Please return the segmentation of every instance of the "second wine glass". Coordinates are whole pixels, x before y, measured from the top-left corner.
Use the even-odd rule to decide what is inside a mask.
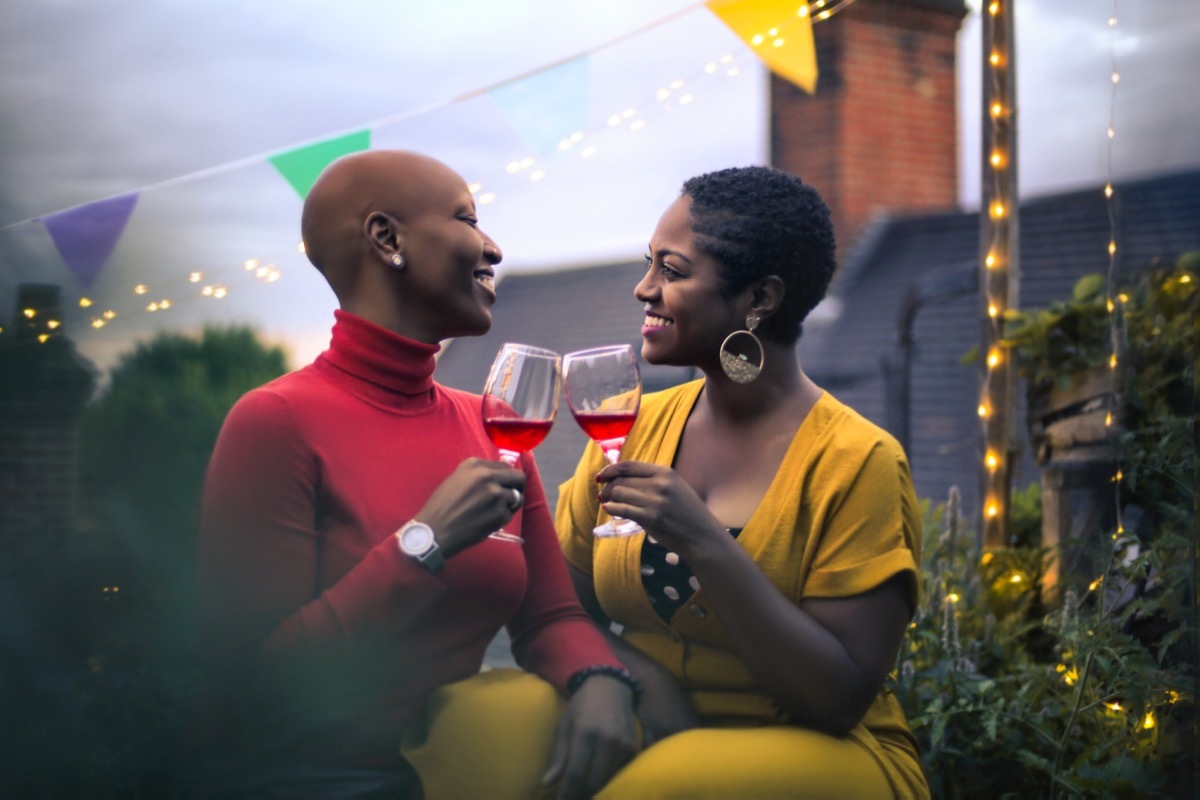
[[[523,344],[505,343],[497,354],[486,381],[482,398],[482,419],[485,431],[499,450],[500,459],[510,466],[515,466],[521,453],[530,451],[542,442],[551,428],[558,408],[558,400],[562,385],[561,355],[546,349]],[[520,536],[501,530],[490,534],[494,538],[521,543]]]
[[[637,417],[642,391],[642,381],[633,348],[628,345],[617,345],[572,352],[564,357],[564,379],[568,404],[574,417],[582,429],[601,449],[611,464],[619,462],[621,448]],[[598,537],[632,536],[643,529],[634,521],[615,517],[593,529],[593,534]]]

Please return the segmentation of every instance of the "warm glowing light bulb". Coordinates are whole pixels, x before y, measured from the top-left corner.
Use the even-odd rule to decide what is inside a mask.
[[[584,148],[581,152],[581,156],[584,158],[590,158],[596,154],[597,150],[596,146],[589,146]]]
[[[1111,198],[1113,194],[1113,188],[1111,183],[1107,183],[1104,189],[1104,193],[1107,198]]]
[[[23,315],[28,319],[33,319],[36,315],[36,310],[32,308],[23,308]]]
[[[706,64],[704,70],[706,74],[714,74],[718,68],[716,62],[711,62]],[[665,99],[665,97],[660,97],[657,99]]]
[[[511,161],[506,166],[506,171],[510,174],[514,174],[520,170],[520,163],[517,161]],[[609,117],[609,125],[619,124],[619,116],[614,124],[613,117]]]
[[[91,306],[93,302],[89,298],[85,297],[81,297],[79,301],[79,306],[83,308],[87,308]]]
[[[818,21],[823,21],[827,19],[831,16],[831,11],[825,10],[820,12],[817,16]]]
[[[666,100],[670,96],[670,91],[665,88],[658,90],[655,95],[657,100],[662,101]]]
[[[1089,584],[1088,591],[1094,591],[1102,585],[1103,581],[1103,575],[1094,580]]]
[[[1111,427],[1113,423],[1113,416],[1111,412],[1107,412],[1105,419],[1105,427]]]
[[[778,29],[773,27],[768,30],[767,35],[773,37],[778,36]]]
[[[44,334],[39,334],[37,338],[40,343],[45,343],[50,338],[48,334],[42,333]]]
[[[998,102],[992,104],[991,109],[991,115],[996,118],[1000,117],[1003,112],[1003,106]]]
[[[797,11],[797,15],[801,17],[809,16],[809,9],[807,5],[801,5]]]
[[[1120,293],[1116,296],[1121,303],[1127,303],[1129,300],[1129,295],[1126,293]],[[1182,278],[1180,282],[1186,282]]]
[[[1005,206],[1001,202],[997,201],[991,206],[991,215],[995,218],[1000,218],[1004,217],[1006,210]]]
[[[781,47],[785,44],[785,40],[782,38],[776,38],[773,42],[773,46],[777,48]]]
[[[1108,21],[1109,27],[1115,27],[1118,21],[1116,16],[1111,16]]]
[[[999,2],[992,2],[988,7],[989,14],[993,16],[997,15],[999,11],[1000,6]]]
[[[994,318],[998,316],[999,312],[999,308],[993,304],[989,304],[988,309],[988,315],[990,318]]]
[[[1116,354],[1111,354],[1109,361],[1109,365],[1110,369],[1115,369],[1118,365],[1118,359]]]
[[[1153,711],[1148,711],[1145,715],[1142,721],[1142,725],[1143,729],[1150,730],[1156,726],[1156,720]]]
[[[751,40],[752,45],[759,46],[763,42],[763,38],[762,34],[755,34]]]
[[[156,302],[151,302],[146,309],[149,312],[153,312],[157,311],[159,307]]]
[[[545,172],[541,170],[537,170],[532,172],[529,179],[533,182],[537,182],[542,180],[545,176]]]
[[[173,306],[169,299],[165,299],[160,301],[159,305],[160,309],[169,309]]]
[[[1111,127],[1110,126],[1107,130],[1107,137],[1112,140],[1115,136],[1115,130]]]
[[[1111,298],[1106,300],[1106,310],[1111,313],[1115,310],[1115,304]]]
[[[482,188],[482,184],[478,182],[474,182],[468,185],[469,192],[473,195],[477,194],[480,190]],[[563,141],[568,141],[567,139]]]
[[[1184,274],[1179,277],[1178,282],[1182,284],[1186,284],[1190,283],[1192,279],[1190,275]]]
[[[985,464],[989,471],[995,471],[999,465],[999,457],[992,451],[988,451],[985,457]]]
[[[102,328],[106,324],[104,320],[99,318],[94,318],[91,322],[91,326],[95,329]]]
[[[676,90],[680,89],[684,85],[684,81],[679,79],[672,81],[669,85],[671,90]]]
[[[1113,72],[1111,78],[1113,83],[1115,84],[1119,82],[1120,78],[1120,77],[1119,73],[1115,72]]]
[[[618,114],[611,114],[607,121],[610,127],[614,127],[620,125],[622,120],[621,116]]]
[[[985,515],[990,519],[997,517],[999,513],[999,505],[993,501],[987,504],[985,510]]]
[[[993,349],[989,351],[986,364],[990,367],[995,367],[999,365],[1001,361],[1001,356],[998,349],[993,348]]]
[[[685,105],[689,104],[693,101],[694,97],[690,92],[680,97],[679,102],[681,105]]]
[[[1114,712],[1118,712],[1122,710],[1122,705],[1118,702],[1111,702],[1104,705]]]
[[[640,119],[634,121],[630,126],[630,130],[633,132],[637,132],[644,128],[646,123],[645,120]]]
[[[306,253],[306,244],[302,241],[297,244],[296,249],[297,252],[302,254]]]
[[[739,68],[735,67],[731,67],[726,72],[727,76],[732,78],[737,77],[740,73]]]
[[[977,413],[980,418],[986,419],[988,416],[988,407],[984,404],[980,404],[977,408]]]
[[[1117,246],[1115,241],[1110,241],[1108,247],[1108,251],[1111,256],[1116,253]]]
[[[945,600],[949,603],[955,603],[959,602],[960,596],[956,593],[952,592],[946,596]]]
[[[246,271],[251,271],[257,268],[259,263],[258,259],[249,259],[244,262],[243,266]]]
[[[103,317],[107,320],[111,320],[117,316],[116,312],[110,309],[103,312]]]
[[[199,283],[202,279],[202,274],[199,272],[190,272],[188,278],[189,282],[194,283]]]
[[[221,299],[227,296],[227,289],[224,287],[215,287],[213,295],[217,299]]]
[[[1000,65],[1001,57],[998,51],[993,51],[989,57],[989,62],[994,66]]]
[[[990,157],[990,162],[992,166],[997,168],[1003,165],[1003,157],[1001,153],[997,151],[992,153]]]
[[[988,253],[985,259],[985,263],[988,268],[991,268],[995,266],[997,262],[996,256],[992,253]]]

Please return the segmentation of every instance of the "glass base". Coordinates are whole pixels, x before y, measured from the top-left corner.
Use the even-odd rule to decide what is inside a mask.
[[[643,532],[643,528],[637,523],[631,520],[614,517],[607,522],[593,528],[593,536],[600,538],[614,538],[635,535]]]

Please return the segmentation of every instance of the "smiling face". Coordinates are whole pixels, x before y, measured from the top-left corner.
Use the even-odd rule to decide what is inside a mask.
[[[338,159],[322,173],[307,196],[301,222],[307,255],[330,283],[343,309],[410,338],[430,343],[457,336],[481,335],[491,328],[490,306],[495,302],[494,267],[503,257],[495,243],[479,229],[472,195],[462,177],[437,160],[413,152],[381,150],[358,153]]]
[[[479,227],[473,198],[463,179],[439,162],[428,160],[418,168],[409,172],[409,180],[420,203],[409,203],[409,209],[399,209],[399,251],[407,264],[395,274],[401,284],[398,288],[406,322],[418,332],[422,340],[433,341],[459,336],[482,335],[490,329],[492,319],[490,309],[495,300],[494,267],[502,258],[499,248]]]
[[[690,198],[685,195],[675,201],[662,216],[650,241],[646,272],[635,288],[634,296],[645,305],[646,315],[642,329],[642,357],[649,363],[717,369],[718,351],[723,340],[732,331],[743,327],[750,299],[744,294],[729,298],[723,295],[721,287],[721,264],[701,249],[692,227]]]

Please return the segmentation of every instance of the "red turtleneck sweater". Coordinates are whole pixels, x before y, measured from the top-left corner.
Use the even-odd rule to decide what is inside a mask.
[[[388,763],[398,760],[398,744],[432,688],[478,673],[488,642],[507,624],[517,662],[563,690],[571,673],[594,664],[619,664],[578,604],[570,583],[536,468],[530,456],[521,461],[528,478],[524,507],[506,528],[522,531],[523,546],[490,538],[451,557],[436,577],[400,553],[393,533],[418,512],[435,488],[468,456],[498,457],[482,428],[479,396],[442,387],[433,381],[436,347],[412,341],[338,310],[330,348],[311,365],[248,393],[232,408],[221,431],[207,474],[200,545],[200,574],[206,655],[213,675],[219,737],[304,759],[306,753],[333,763]]]

